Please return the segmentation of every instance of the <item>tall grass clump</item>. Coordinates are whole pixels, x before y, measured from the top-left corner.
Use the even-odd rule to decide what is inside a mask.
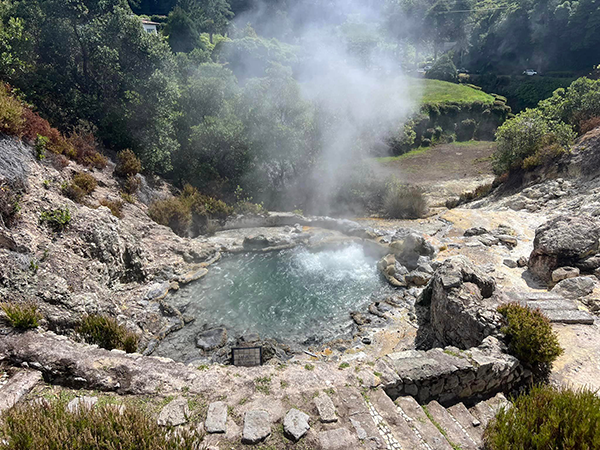
[[[171,427],[160,427],[155,420],[138,407],[130,406],[121,409],[109,404],[95,406],[90,409],[80,408],[74,412],[69,412],[66,407],[67,403],[66,399],[60,398],[46,402],[35,402],[21,403],[5,413],[0,424],[0,448],[7,450],[88,450],[97,449],[162,450],[166,449],[177,450],[200,450],[205,448],[202,443],[203,437],[198,431],[182,428],[174,432]]]
[[[38,310],[38,307],[32,303],[16,303],[11,302],[0,304],[0,308],[5,314],[12,327],[18,329],[23,330],[35,328],[39,325],[39,321],[42,317]]]
[[[84,317],[76,330],[88,344],[95,344],[108,350],[117,349],[123,350],[129,353],[133,353],[137,351],[139,340],[136,334],[129,331],[123,326],[119,324],[114,318],[96,314],[92,314]]]
[[[414,219],[424,217],[428,211],[427,203],[423,195],[423,191],[418,187],[403,184],[397,181],[390,181],[386,187],[386,191],[384,195],[383,206],[384,212],[388,217],[398,219]]]
[[[498,307],[498,312],[504,316],[506,323],[501,331],[505,334],[510,353],[517,357],[520,361],[533,368],[542,369],[550,366],[563,352],[556,335],[552,329],[549,319],[538,310],[531,309],[516,303],[508,303]]]
[[[600,448],[600,399],[595,392],[586,389],[574,390],[567,388],[544,385],[533,387],[529,393],[517,397],[510,409],[501,409],[485,430],[484,438],[486,449],[493,450],[547,450],[551,449],[562,450],[591,450]]]

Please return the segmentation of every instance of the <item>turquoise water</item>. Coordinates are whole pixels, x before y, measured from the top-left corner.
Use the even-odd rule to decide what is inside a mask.
[[[195,322],[165,339],[180,349],[184,346],[173,341],[186,339],[185,335],[195,335],[203,325],[216,326],[222,325],[229,329],[229,335],[257,332],[263,338],[275,338],[285,342],[304,343],[307,339],[320,341],[334,338],[350,332],[352,327],[350,311],[363,309],[389,289],[376,268],[377,257],[368,255],[362,246],[354,243],[343,247],[313,252],[305,248],[298,248],[272,253],[252,253],[228,256],[215,265],[211,266],[208,274],[201,280],[180,290],[169,300],[178,306],[185,305],[185,314],[195,317]],[[193,342],[193,338],[187,337],[187,343]]]

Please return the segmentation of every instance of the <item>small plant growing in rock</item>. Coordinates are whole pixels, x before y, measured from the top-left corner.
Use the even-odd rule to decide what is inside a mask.
[[[344,362],[340,364],[338,368],[341,370],[345,369],[350,367],[350,364],[346,362]]]
[[[111,210],[112,215],[118,218],[122,218],[123,216],[123,201],[117,200],[111,200],[107,198],[105,199],[100,200],[100,205],[107,207]]]
[[[44,136],[38,134],[36,139],[34,148],[36,156],[36,159],[40,161],[46,158],[46,150],[49,139],[48,137]]]
[[[508,303],[498,307],[498,312],[503,315],[506,320],[506,324],[501,330],[506,336],[509,351],[521,361],[534,368],[551,367],[552,363],[564,352],[560,346],[556,335],[553,331],[549,319],[538,310],[534,310],[516,303]]]
[[[0,184],[0,225],[9,227],[15,223],[18,218],[21,207],[20,206],[20,202],[21,194],[24,188],[5,183]]]
[[[9,302],[11,303],[6,303],[0,304],[0,307],[3,311],[12,327],[22,330],[36,328],[38,325],[39,320],[41,320],[41,316],[36,305],[32,303],[23,303],[25,304]]]
[[[595,392],[585,389],[579,390],[544,385],[534,387],[527,393],[516,398],[510,408],[500,410],[484,432],[485,449],[498,450],[526,449],[531,450],[564,449],[578,450],[600,448],[600,399]]]
[[[121,192],[120,194],[122,199],[128,203],[133,204],[136,202],[135,196],[126,192]]]
[[[100,449],[188,450],[205,448],[201,444],[204,438],[203,434],[192,428],[179,428],[176,432],[170,427],[162,427],[146,412],[133,404],[121,409],[111,404],[100,404],[90,409],[82,408],[75,412],[70,412],[67,408],[67,400],[63,397],[42,403],[38,402],[21,403],[4,414],[0,429],[0,435],[5,439],[2,448],[8,450],[77,450]]]
[[[118,324],[116,319],[109,317],[96,314],[92,314],[84,317],[76,330],[84,339],[88,343],[97,345],[108,350],[117,349],[123,350],[130,354],[137,351],[139,341],[137,335],[129,331],[123,326]]]
[[[270,394],[271,381],[271,377],[265,377],[267,376],[263,377],[259,377],[254,380],[255,387],[257,391],[262,393],[266,395]]]
[[[306,369],[304,370],[313,371],[315,368],[315,366],[311,364],[307,364],[309,363],[305,364],[304,368]]]
[[[64,231],[71,221],[72,217],[69,208],[58,208],[51,210],[42,212],[40,215],[40,222],[48,224],[52,230],[57,232]]]
[[[76,202],[81,203],[87,195],[91,194],[97,188],[97,180],[92,175],[82,172],[74,175],[71,183],[64,183],[61,188],[63,195]]]
[[[124,177],[134,176],[141,172],[142,168],[141,161],[137,157],[133,151],[128,149],[122,151],[117,154],[117,164],[115,168],[115,174],[119,176]]]

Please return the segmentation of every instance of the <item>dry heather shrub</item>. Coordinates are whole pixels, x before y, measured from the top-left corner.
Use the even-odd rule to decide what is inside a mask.
[[[565,387],[557,387],[545,385],[534,387],[527,393],[516,398],[509,409],[501,409],[485,430],[484,440],[486,450],[512,450],[517,449],[540,450],[555,449],[574,450],[600,449],[600,399],[595,392],[587,389],[575,390]]]
[[[0,82],[0,132],[13,136],[21,136],[24,123],[23,110],[24,109],[19,101],[10,95],[10,91],[8,86]]]
[[[592,118],[582,121],[579,127],[580,129],[580,134],[583,135],[594,129],[598,127],[600,127],[600,117],[592,117]]]
[[[134,194],[140,189],[142,181],[137,176],[133,175],[128,175],[126,180],[124,184],[124,191],[129,194]]]
[[[117,154],[117,164],[115,170],[116,175],[123,177],[134,176],[141,172],[142,168],[141,161],[137,157],[133,151],[128,149],[122,151]]]
[[[190,207],[184,203],[177,196],[163,200],[157,201],[151,204],[148,211],[149,216],[156,222],[162,225],[168,226],[177,234],[181,236],[186,236],[192,222],[192,216]]]
[[[506,324],[501,331],[506,335],[509,351],[521,361],[531,367],[550,366],[563,352],[556,335],[552,329],[549,319],[538,310],[534,310],[516,303],[508,303],[498,307],[498,312],[506,318]]]
[[[405,185],[396,181],[388,183],[384,197],[383,204],[384,211],[387,216],[391,218],[402,219],[412,219],[424,217],[427,213],[428,209],[426,201],[420,188],[415,186]]]
[[[122,218],[123,216],[122,210],[124,205],[123,201],[119,200],[111,200],[107,198],[106,199],[102,199],[99,203],[103,206],[108,207],[113,215],[118,218]]]
[[[62,186],[62,194],[76,202],[81,203],[87,195],[91,194],[97,188],[97,180],[92,175],[82,172],[75,174],[71,182]]]
[[[23,402],[5,413],[0,424],[0,435],[5,440],[2,448],[8,450],[90,450],[94,449],[165,450],[201,450],[206,448],[202,443],[204,435],[195,430],[180,428],[175,431],[170,427],[162,427],[147,413],[137,406],[131,405],[121,409],[111,404],[97,405],[91,408],[79,408],[74,413],[67,410],[67,397],[41,402]]]
[[[105,168],[108,162],[107,158],[98,152],[98,146],[94,136],[91,132],[79,132],[75,131],[69,136],[68,141],[73,147],[76,153],[76,161],[80,164],[87,166],[93,167],[97,169],[101,169]]]
[[[115,318],[95,314],[84,317],[76,330],[84,339],[88,343],[97,345],[108,350],[117,349],[123,350],[129,353],[136,352],[139,341],[137,335],[129,331],[123,326],[118,324]]]

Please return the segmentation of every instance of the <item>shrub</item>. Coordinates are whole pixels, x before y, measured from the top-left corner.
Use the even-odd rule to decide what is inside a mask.
[[[68,183],[64,182],[61,187],[62,194],[66,197],[74,201],[75,202],[79,203],[83,202],[84,198],[85,198],[86,194],[80,187],[72,183]]]
[[[23,108],[20,102],[10,95],[10,91],[7,85],[0,83],[0,132],[13,136],[17,136],[21,135],[23,126],[25,122],[23,115]]]
[[[126,192],[121,192],[120,194],[122,199],[127,202],[131,204],[134,204],[136,200],[135,201],[135,196],[132,195]]]
[[[37,160],[42,160],[46,158],[46,150],[49,139],[47,137],[40,135],[38,135],[36,139],[34,148]]]
[[[425,77],[431,79],[436,79],[444,81],[453,82],[457,82],[458,78],[458,72],[449,54],[445,54],[440,56],[429,71],[426,72]]]
[[[511,408],[500,410],[485,430],[484,439],[487,450],[505,450],[522,449],[535,450],[558,449],[583,450],[600,448],[600,399],[595,392],[586,389],[574,390],[565,387],[543,386],[535,386],[529,392],[516,398]]]
[[[32,303],[26,303],[22,304],[18,303],[2,303],[0,306],[6,315],[12,327],[23,330],[27,329],[36,328],[41,317],[41,316],[36,305]]]
[[[84,316],[76,330],[83,338],[86,342],[97,345],[108,350],[117,349],[123,350],[129,353],[137,352],[138,338],[136,334],[129,331],[123,326],[118,324],[115,318],[95,314]]]
[[[97,405],[89,409],[83,407],[74,412],[67,411],[67,399],[62,397],[51,401],[21,403],[5,413],[0,428],[0,434],[5,440],[2,448],[8,450],[86,450],[90,449],[191,450],[202,450],[203,435],[193,429],[181,428],[174,432],[172,428],[159,426],[156,421],[140,408],[132,405],[122,408],[109,404]]]
[[[96,179],[91,175],[83,172],[79,172],[73,176],[72,183],[76,186],[80,188],[87,195],[91,194],[96,188],[98,184]]]
[[[388,183],[383,203],[384,212],[389,218],[408,219],[420,218],[426,215],[428,210],[427,204],[422,191],[419,187],[401,184],[397,181],[393,181]]]
[[[128,149],[122,151],[117,154],[117,164],[115,170],[116,175],[123,177],[134,176],[138,174],[142,170],[141,161],[137,157],[133,151]]]
[[[509,303],[499,307],[498,311],[506,318],[506,324],[501,330],[506,336],[509,351],[521,361],[532,367],[551,366],[554,360],[564,352],[559,344],[558,339],[551,326],[549,319],[538,310],[534,310],[516,303]]]
[[[169,226],[175,233],[181,236],[187,235],[189,229],[192,221],[192,216],[190,207],[182,202],[179,198],[175,197],[157,201],[152,203],[147,211],[151,219],[162,225]]]
[[[75,149],[77,162],[83,165],[93,167],[97,169],[101,169],[105,168],[108,162],[107,158],[98,152],[97,145],[94,135],[90,132],[79,132],[75,131],[69,136],[68,141],[73,147]]]
[[[59,232],[64,230],[70,224],[72,217],[69,209],[65,207],[42,212],[40,215],[40,223],[47,223],[53,231]]]
[[[14,185],[9,183],[2,183],[0,186],[0,224],[10,228],[15,222],[17,220],[20,209],[20,204],[21,190]]]
[[[113,215],[118,218],[122,218],[123,216],[122,212],[123,206],[123,201],[119,200],[111,200],[107,198],[106,199],[102,199],[99,203],[103,206],[108,207]]]
[[[126,180],[124,184],[124,190],[129,194],[134,194],[138,191],[141,186],[141,179],[134,175],[128,175]]]

